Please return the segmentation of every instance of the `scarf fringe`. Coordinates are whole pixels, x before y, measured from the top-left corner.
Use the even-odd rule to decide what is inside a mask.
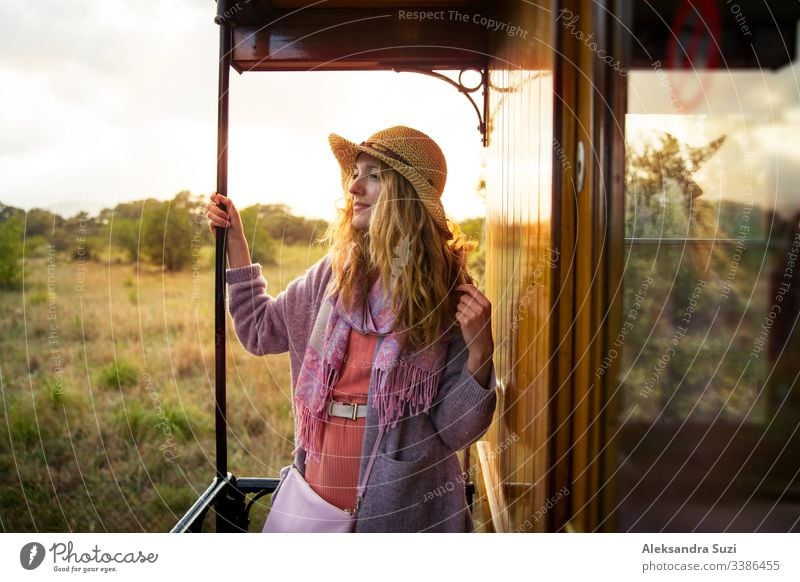
[[[440,376],[440,372],[430,372],[408,363],[402,362],[388,371],[373,367],[373,375],[378,387],[375,399],[378,407],[380,424],[389,428],[394,428],[398,422],[405,414],[414,415],[427,411],[431,406],[436,395]]]
[[[300,446],[305,449],[309,457],[319,459],[321,455],[322,441],[322,433],[329,416],[326,410],[327,401],[333,387],[338,381],[338,371],[328,361],[322,358],[323,378],[322,390],[315,390],[311,396],[312,404],[310,409],[306,404],[305,400],[300,394],[296,397],[299,413],[297,421],[296,444],[293,455]]]

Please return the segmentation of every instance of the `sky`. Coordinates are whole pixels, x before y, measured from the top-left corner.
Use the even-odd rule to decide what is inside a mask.
[[[637,71],[630,75],[628,113],[626,117],[626,138],[630,147],[640,147],[637,136],[654,136],[659,132],[669,132],[686,144],[696,147],[705,145],[725,134],[726,140],[719,150],[694,177],[708,199],[751,202],[764,208],[775,209],[787,219],[800,210],[800,88],[800,67],[795,64],[776,70],[727,70],[705,71],[699,74],[675,72]]]
[[[121,202],[149,198],[167,200],[183,189],[206,195],[215,188],[218,33],[212,0],[167,0],[156,3],[121,0],[0,0],[0,202],[25,209],[47,208],[67,217],[85,209],[92,214]],[[253,204],[285,203],[297,214],[331,221],[342,198],[338,168],[326,140],[331,131],[360,142],[379,129],[401,123],[426,132],[440,144],[447,158],[449,175],[442,201],[449,216],[456,220],[485,215],[485,205],[475,192],[481,176],[484,153],[473,107],[453,87],[439,80],[412,73],[355,73],[339,72],[231,73],[229,194],[240,209]],[[701,146],[723,132],[730,137],[699,181],[711,195],[742,200],[741,184],[751,179],[762,204],[788,210],[797,209],[800,173],[800,92],[796,65],[777,71],[715,71],[711,72],[633,71],[630,76],[628,128],[647,126],[672,131],[688,143]]]
[[[0,1],[0,190],[0,203],[26,209],[47,208],[68,218],[83,209],[92,214],[121,202],[153,197],[165,201],[184,189],[207,196],[216,184],[216,115],[218,60],[218,28],[213,22],[216,7],[212,0],[167,0],[157,3],[122,0]],[[485,205],[476,192],[480,180],[483,154],[476,114],[468,101],[447,83],[418,74],[389,72],[231,73],[229,195],[239,209],[254,204],[286,203],[299,215],[332,220],[342,195],[338,167],[326,140],[330,132],[360,142],[376,131],[394,125],[408,125],[429,134],[443,148],[448,164],[448,180],[442,200],[448,216],[456,220],[485,215]]]

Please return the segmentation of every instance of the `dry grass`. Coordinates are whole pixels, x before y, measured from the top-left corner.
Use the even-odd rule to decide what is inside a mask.
[[[58,257],[50,282],[44,257],[26,262],[24,293],[0,293],[2,355],[0,361],[0,531],[92,532],[168,531],[211,481],[214,474],[214,392],[213,271],[205,267],[195,279],[191,271],[172,274],[147,266],[88,262],[83,290],[76,289],[80,273],[68,257]],[[229,469],[237,476],[277,476],[279,468],[290,461],[292,427],[288,354],[259,358],[246,353],[237,342],[228,318],[228,348]],[[273,296],[323,254],[321,248],[285,247],[280,254],[279,266],[263,268]],[[250,513],[254,524],[263,522],[264,500]]]

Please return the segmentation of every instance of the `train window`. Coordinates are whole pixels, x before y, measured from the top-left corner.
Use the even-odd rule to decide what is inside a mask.
[[[619,420],[622,430],[620,483],[621,531],[788,531],[798,518],[779,502],[786,494],[798,495],[796,458],[786,453],[796,447],[800,400],[795,389],[800,365],[800,333],[797,326],[800,307],[800,198],[797,194],[797,137],[800,133],[800,109],[794,84],[785,80],[797,74],[791,65],[780,71],[632,71],[629,77],[629,101],[626,128],[625,288],[622,327],[614,345],[620,355],[619,384],[623,394]]]

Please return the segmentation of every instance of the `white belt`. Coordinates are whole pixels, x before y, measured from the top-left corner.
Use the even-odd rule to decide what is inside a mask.
[[[347,418],[354,420],[359,417],[367,417],[367,404],[358,404],[344,403],[331,400],[328,404],[327,411],[329,415]]]

